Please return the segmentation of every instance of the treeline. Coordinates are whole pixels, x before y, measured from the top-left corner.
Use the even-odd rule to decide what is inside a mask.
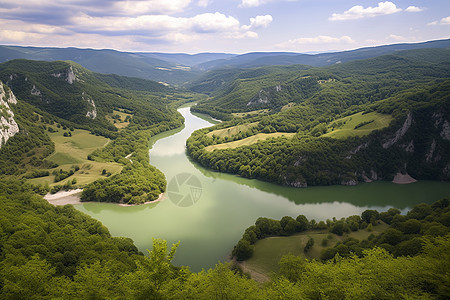
[[[204,166],[218,171],[236,174],[248,178],[255,178],[284,185],[296,186],[342,184],[351,184],[365,180],[366,174],[377,173],[376,179],[392,179],[397,172],[408,173],[416,179],[450,180],[450,173],[444,168],[449,162],[450,145],[444,134],[445,130],[444,125],[450,112],[450,104],[448,97],[450,90],[450,81],[446,80],[429,85],[421,85],[390,98],[359,108],[366,112],[374,111],[391,114],[395,118],[388,128],[372,132],[369,136],[338,139],[322,137],[327,131],[327,126],[334,118],[328,114],[333,105],[322,104],[323,109],[302,104],[280,113],[268,116],[250,118],[247,123],[259,121],[257,132],[252,128],[251,133],[270,131],[298,132],[292,139],[283,138],[271,139],[235,149],[214,150],[210,152],[203,149],[207,146],[223,142],[216,138],[207,136],[206,133],[216,129],[234,125],[237,121],[231,121],[218,126],[194,132],[187,141],[187,150],[190,156]],[[397,133],[404,126],[409,114],[413,121],[409,124],[404,133],[395,140]],[[388,140],[394,140],[393,145],[384,146]],[[349,114],[357,112],[351,108]],[[427,153],[433,157],[427,158]]]
[[[177,114],[175,118],[169,122],[163,122],[158,125],[150,127],[150,129],[134,131],[132,128],[125,129],[118,138],[103,148],[93,152],[88,158],[93,160],[118,162],[125,165],[121,173],[112,176],[107,178],[98,180],[84,187],[81,199],[83,201],[114,202],[132,204],[141,204],[150,201],[156,200],[160,194],[164,192],[167,184],[164,174],[156,168],[150,165],[148,151],[149,138],[156,134],[179,127],[184,123],[181,115]],[[132,154],[129,160],[124,157],[130,154]]]
[[[334,218],[323,221],[308,220],[303,214],[295,218],[286,216],[279,220],[261,217],[256,220],[255,224],[246,229],[242,237],[233,249],[232,254],[238,261],[249,259],[253,255],[254,245],[258,240],[273,236],[288,236],[310,230],[319,230],[326,231],[340,236],[360,230],[372,231],[373,227],[383,222],[391,226],[378,235],[371,234],[368,239],[360,241],[354,238],[348,237],[334,246],[325,248],[320,257],[323,261],[333,259],[337,255],[341,257],[363,256],[364,251],[377,247],[383,248],[395,257],[402,256],[415,256],[423,251],[424,237],[446,236],[450,231],[450,198],[444,198],[430,205],[422,203],[414,206],[406,215],[402,215],[398,209],[392,208],[385,212],[379,212],[375,210],[366,210],[360,216],[356,215],[338,220]],[[328,242],[326,238],[324,243],[325,247]]]
[[[0,299],[109,299],[113,298],[130,299],[317,299],[369,298],[373,299],[426,298],[445,299],[450,289],[448,280],[450,236],[423,239],[422,253],[412,257],[394,257],[381,248],[365,250],[361,257],[337,258],[328,262],[310,261],[292,255],[283,257],[280,262],[280,269],[266,284],[262,285],[250,279],[236,266],[218,263],[215,268],[197,273],[191,272],[188,267],[177,267],[172,264],[178,244],[168,247],[164,240],[153,239],[153,249],[145,257],[138,251],[130,239],[111,237],[107,229],[99,222],[69,206],[55,207],[33,193],[25,182],[0,181],[0,198],[2,205],[0,212]]]

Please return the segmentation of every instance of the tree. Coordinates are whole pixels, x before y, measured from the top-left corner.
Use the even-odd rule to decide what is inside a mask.
[[[254,247],[250,244],[250,242],[244,239],[241,239],[234,248],[232,252],[233,257],[237,257],[235,258],[239,261],[243,261],[253,256]]]

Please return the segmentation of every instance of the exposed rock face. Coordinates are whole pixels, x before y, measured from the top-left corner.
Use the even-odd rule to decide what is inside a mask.
[[[414,144],[412,140],[411,140],[409,144],[407,146],[406,144],[405,151],[410,153],[414,153]]]
[[[10,104],[17,104],[17,99],[11,91],[6,92],[2,82],[0,82],[0,148],[12,137],[20,131],[18,125],[14,119],[14,114],[9,105]]]
[[[446,140],[450,140],[450,123],[446,120],[445,120],[442,126],[442,130],[440,134],[441,137]]]
[[[76,76],[74,73],[72,66],[71,65],[68,69],[58,73],[54,73],[51,75],[57,78],[64,78],[64,80],[70,84],[74,84],[72,83],[77,80]]]
[[[86,117],[93,119],[95,119],[97,116],[97,112],[95,102],[87,95],[83,92],[82,97],[83,100],[87,101],[90,106],[91,106],[91,110],[88,110],[86,114]]]
[[[41,96],[41,92],[34,84],[33,87],[31,90],[31,95],[37,96]]]
[[[300,180],[301,179],[294,180],[290,180],[285,176],[283,177],[285,185],[298,188],[306,188],[307,186],[307,184],[305,180],[304,179]]]
[[[369,144],[368,142],[365,143],[360,145],[356,148],[352,150],[348,153],[351,153],[345,158],[350,159],[351,159],[352,155],[353,155],[366,148],[370,145]]]
[[[278,85],[270,88],[261,89],[256,97],[255,97],[247,103],[247,106],[256,105],[258,105],[270,103],[272,95],[272,93],[276,93],[282,91],[282,85]]]
[[[350,186],[356,186],[358,183],[359,182],[355,179],[351,179],[349,180],[343,180],[341,181],[341,185]]]
[[[427,162],[431,162],[434,153],[436,148],[436,141],[434,138],[433,140],[429,150],[427,154],[425,155],[426,159]]]
[[[383,148],[386,149],[390,147],[399,141],[401,137],[403,137],[411,126],[413,120],[412,115],[412,113],[410,112],[407,117],[404,123],[400,129],[395,133],[394,137],[388,140],[384,143],[382,145]]]

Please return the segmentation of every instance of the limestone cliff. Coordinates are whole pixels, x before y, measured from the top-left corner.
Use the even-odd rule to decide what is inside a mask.
[[[19,128],[14,118],[14,114],[9,104],[17,105],[17,100],[11,90],[0,81],[0,148],[12,137],[19,132]]]

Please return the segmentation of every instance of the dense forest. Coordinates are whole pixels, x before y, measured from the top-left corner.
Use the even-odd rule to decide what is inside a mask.
[[[165,191],[166,181],[163,173],[149,165],[148,150],[148,139],[155,134],[181,126],[184,119],[176,112],[176,104],[192,100],[192,94],[178,92],[173,89],[158,83],[142,79],[94,73],[72,62],[47,62],[20,60],[13,60],[0,65],[0,78],[5,84],[5,88],[12,91],[18,100],[11,108],[19,126],[19,132],[0,149],[0,174],[7,176],[33,178],[61,172],[57,164],[46,158],[56,149],[47,133],[67,129],[66,136],[70,136],[74,128],[87,130],[96,135],[104,136],[112,140],[107,146],[89,155],[87,159],[94,161],[119,163],[124,166],[121,173],[94,182],[84,187],[83,201],[107,201],[135,204],[154,200]],[[35,186],[35,190],[40,193],[76,188],[76,180],[50,187],[42,185]],[[111,118],[117,111],[127,113],[127,126],[123,128],[116,127]],[[133,154],[132,163],[124,157]]]
[[[420,233],[429,231],[431,227],[442,226],[448,233],[448,223],[445,227],[442,222],[447,222],[449,211],[448,200],[441,200],[430,206],[415,209],[401,220],[403,233],[408,228],[421,228],[407,234],[417,241],[421,250],[413,256],[394,256],[387,251],[384,246],[366,249],[352,255],[336,256],[328,262],[310,261],[292,255],[283,257],[280,262],[280,269],[267,284],[261,285],[251,279],[235,265],[218,263],[215,268],[192,274],[188,267],[178,267],[171,264],[178,244],[168,248],[165,240],[153,240],[153,248],[146,257],[137,250],[130,239],[111,237],[108,231],[101,223],[75,210],[72,206],[54,207],[37,195],[25,181],[0,181],[0,196],[2,205],[0,209],[0,297],[4,299],[40,299],[54,298],[73,299],[78,298],[103,299],[118,298],[147,299],[261,299],[287,298],[306,299],[326,298],[330,299],[357,298],[383,299],[392,298],[427,298],[444,299],[448,296],[450,288],[448,279],[450,236],[442,230],[437,234],[420,237]],[[437,209],[434,213],[429,209]]]
[[[362,181],[385,179],[392,180],[397,173],[409,174],[416,179],[450,180],[448,154],[450,150],[448,126],[450,112],[449,49],[422,49],[401,52],[396,55],[385,56],[328,67],[291,70],[295,67],[287,67],[281,74],[292,79],[279,82],[280,68],[275,71],[263,68],[268,74],[248,79],[233,79],[228,92],[217,90],[211,99],[196,106],[193,110],[210,114],[228,121],[214,127],[195,132],[187,142],[188,153],[199,163],[215,170],[297,187],[310,185],[353,184]],[[296,133],[293,137],[272,138],[252,143],[244,143],[239,147],[225,147],[230,141],[241,141],[260,133],[284,133]],[[237,128],[242,128],[240,132],[223,137],[213,134],[219,130]],[[362,121],[344,131],[346,123],[359,117]],[[382,126],[377,127],[373,124],[384,118],[393,119]],[[368,120],[370,114],[375,116]]]

